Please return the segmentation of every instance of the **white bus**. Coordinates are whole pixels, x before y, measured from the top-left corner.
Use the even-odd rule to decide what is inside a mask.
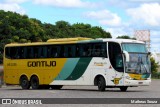
[[[103,91],[107,88],[120,88],[121,91],[126,91],[128,87],[140,86],[149,85],[151,82],[151,69],[149,57],[149,52],[148,52],[144,43],[140,41],[135,40],[119,39],[100,39],[78,38],[65,38],[63,39],[52,39],[45,42],[32,43],[18,44],[8,44],[5,46],[4,59],[4,79],[7,84],[17,84],[21,85],[22,89],[29,89],[31,85],[32,89],[46,88],[59,89],[64,85],[93,85],[98,86],[98,90]]]

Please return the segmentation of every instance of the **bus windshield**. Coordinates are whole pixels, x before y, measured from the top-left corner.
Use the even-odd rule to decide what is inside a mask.
[[[145,44],[131,43],[123,43],[122,46],[123,50],[127,51],[128,52],[141,53],[147,53],[147,50]]]
[[[126,62],[126,72],[129,73],[144,74],[152,72],[151,71],[150,61],[147,54],[139,54],[135,53],[130,53],[129,55],[130,57],[130,61],[128,62]]]
[[[124,72],[129,73],[134,73],[139,74],[150,73],[151,71],[150,61],[148,56],[147,51],[145,44],[131,43],[124,43],[123,42],[122,47],[123,50],[128,52],[129,54],[130,59],[129,62],[126,62],[126,71]]]

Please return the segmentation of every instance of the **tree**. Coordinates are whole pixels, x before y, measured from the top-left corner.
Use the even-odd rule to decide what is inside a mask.
[[[151,64],[151,70],[152,74],[159,72],[158,71],[158,63],[156,63],[153,57],[150,58]]]
[[[21,15],[17,13],[8,11],[9,12],[6,12],[2,10],[0,10],[0,60],[2,60],[2,55],[5,44],[11,43],[14,42],[26,43],[27,42],[35,42],[46,41],[51,38],[68,38],[79,37],[98,38],[110,38],[112,37],[110,33],[105,31],[105,30],[98,26],[92,26],[89,24],[80,23],[72,24],[72,26],[69,22],[63,21],[58,21],[54,24],[43,23],[39,20],[34,18],[30,18],[26,15]]]
[[[118,36],[117,39],[121,39],[119,38],[124,39],[131,39],[130,36],[124,35],[120,36]]]

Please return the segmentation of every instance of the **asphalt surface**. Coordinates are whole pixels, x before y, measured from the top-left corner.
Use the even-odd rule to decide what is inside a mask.
[[[128,92],[121,92],[119,88],[106,88],[106,91],[102,92],[98,91],[96,86],[65,86],[60,90],[54,90],[50,89],[44,90],[31,90],[33,89],[27,90],[22,90],[21,87],[17,86],[2,86],[0,89],[0,98],[160,98],[160,80],[152,80],[152,82],[150,86],[133,87],[129,87],[127,91]],[[122,107],[120,106],[127,107],[136,107],[134,106],[141,107],[160,107],[160,105],[158,104],[116,104],[55,104],[49,105],[51,104],[39,105],[2,105],[1,103],[0,107],[3,106],[7,106],[18,107],[25,106],[29,107],[34,106],[38,107],[41,106],[49,107],[47,106],[56,107],[72,107],[76,106],[80,107],[84,106],[91,107],[104,107],[102,106],[111,107],[111,106],[118,107]]]

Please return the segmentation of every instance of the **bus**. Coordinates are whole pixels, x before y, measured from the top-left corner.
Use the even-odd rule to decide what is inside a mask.
[[[123,39],[112,39],[102,38],[96,39],[77,37],[79,38],[50,39],[46,42],[24,43],[13,43],[5,45],[4,52],[4,80],[6,84],[11,84],[20,85],[24,89],[30,89],[31,86],[33,90],[34,89],[50,89],[48,88],[57,89],[61,89],[65,85],[82,85],[97,86],[99,91],[105,91],[106,88],[120,88],[121,91],[126,91],[128,87],[146,86],[151,84],[151,68],[149,56],[145,43],[140,41],[135,40]]]

